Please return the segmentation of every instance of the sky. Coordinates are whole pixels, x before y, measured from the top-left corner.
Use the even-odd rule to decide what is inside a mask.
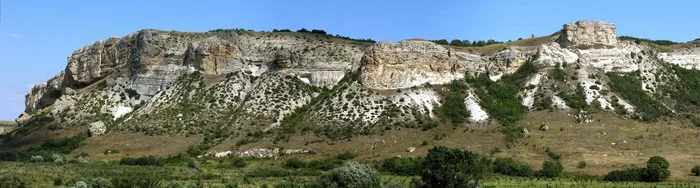
[[[491,39],[502,41],[552,34],[562,28],[563,24],[583,20],[602,20],[616,24],[618,36],[627,35],[643,38],[662,39],[683,42],[700,38],[700,1],[694,0],[671,1],[621,1],[599,0],[574,1],[558,0],[554,1],[534,0],[527,1],[505,0],[445,0],[435,1],[403,0],[382,0],[325,1],[299,0],[292,1],[250,0],[209,1],[203,0],[135,0],[101,1],[68,0],[56,1],[15,0],[0,0],[0,120],[14,120],[24,109],[24,96],[33,85],[47,80],[65,68],[68,56],[81,47],[112,36],[124,36],[144,28],[185,31],[206,31],[221,28],[241,28],[257,30],[288,29],[323,29],[329,33],[358,38],[369,38],[379,41],[398,41],[409,38],[486,40]]]

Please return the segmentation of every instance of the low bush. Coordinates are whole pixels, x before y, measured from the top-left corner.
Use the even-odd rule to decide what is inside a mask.
[[[9,173],[7,174],[0,175],[0,187],[5,188],[22,188],[29,187],[27,182],[26,182],[19,177],[18,177],[14,175],[10,175]]]
[[[334,157],[337,159],[342,160],[346,160],[355,159],[353,158],[357,157],[357,153],[351,152],[347,152],[340,154]]]
[[[322,187],[380,187],[380,179],[377,170],[368,165],[362,164],[355,162],[350,161],[346,163],[340,167],[334,169],[323,175],[318,178],[318,184]]]
[[[156,157],[154,156],[144,156],[142,157],[134,158],[130,157],[126,157],[121,159],[119,163],[120,165],[141,166],[163,166],[164,164],[164,160]]]
[[[424,159],[422,158],[412,158],[408,157],[406,158],[396,157],[392,157],[382,161],[379,169],[385,172],[389,172],[396,175],[405,176],[414,176],[419,175],[423,165]]]
[[[652,156],[647,162],[647,166],[644,168],[634,168],[622,170],[615,170],[608,173],[604,178],[604,180],[609,181],[636,181],[655,182],[659,182],[664,180],[670,176],[670,172],[668,169],[670,164],[665,158],[658,156]]]
[[[533,175],[534,171],[531,166],[530,166],[523,162],[515,160],[516,159],[510,158],[498,158],[494,161],[493,168],[493,172],[505,175],[514,176],[528,177]]]
[[[336,158],[325,158],[327,159],[315,160],[308,163],[307,168],[315,169],[320,170],[326,171],[331,169],[336,168],[340,166],[344,163],[344,161]]]
[[[293,174],[289,171],[284,169],[272,168],[262,168],[260,169],[256,169],[249,172],[244,175],[247,177],[286,177],[291,175]]]
[[[695,176],[700,176],[700,165],[696,165],[695,167],[694,165],[694,169],[693,167],[691,171]]]
[[[693,118],[692,121],[693,125],[700,127],[700,118],[696,117],[697,118]]]
[[[88,134],[89,133],[86,132],[70,137],[58,140],[49,139],[45,140],[42,144],[37,147],[28,149],[31,152],[50,152],[63,154],[67,154],[81,146],[82,142],[88,139]]]
[[[559,177],[562,173],[564,170],[564,168],[560,161],[556,160],[548,160],[543,163],[543,169],[538,172],[538,176],[548,178],[552,178]]]
[[[111,184],[116,188],[131,188],[138,187],[142,188],[151,187],[160,187],[162,183],[162,178],[154,174],[144,173],[135,173],[133,174],[126,174],[119,176],[112,177]]]
[[[429,152],[425,159],[423,167],[420,174],[421,180],[418,186],[421,187],[473,187],[478,186],[479,182],[485,175],[490,167],[491,161],[472,152],[458,149],[452,149],[441,146],[437,146],[429,150]]]
[[[239,168],[243,168],[247,166],[247,164],[243,158],[237,157],[233,157],[232,160],[232,165],[235,167]]]
[[[603,179],[606,181],[622,182],[623,181],[642,181],[641,174],[644,170],[643,168],[630,168],[632,169],[619,170],[615,170],[608,173]]]
[[[587,165],[586,161],[579,161],[578,165],[576,166],[581,169],[582,169],[586,167]]]
[[[283,165],[286,168],[290,168],[294,169],[305,168],[307,164],[305,164],[307,163],[296,158],[290,158],[285,161]]]

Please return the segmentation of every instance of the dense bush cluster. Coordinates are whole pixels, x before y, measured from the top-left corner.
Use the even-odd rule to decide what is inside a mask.
[[[493,166],[493,172],[505,175],[514,176],[529,177],[534,175],[534,170],[530,166],[523,162],[516,160],[512,158],[498,158],[494,161]]]
[[[333,37],[360,42],[375,43],[377,42],[371,39],[356,39],[339,35],[337,33],[336,35],[328,34],[326,31],[318,29],[313,29],[310,31],[305,28],[303,28],[296,31],[298,33],[311,33],[323,35],[327,35]],[[273,29],[272,32],[292,32],[291,30],[287,29]]]
[[[424,160],[423,158],[415,158],[407,157],[403,158],[399,157],[392,157],[382,161],[379,168],[380,170],[385,172],[389,172],[396,175],[407,176],[414,176],[419,175],[420,171],[421,171],[423,166]]]
[[[528,108],[522,105],[522,100],[518,95],[519,91],[524,87],[525,82],[528,76],[538,71],[536,67],[532,62],[527,61],[513,74],[503,76],[499,81],[495,82],[489,79],[488,75],[481,75],[466,79],[472,85],[480,99],[480,104],[489,115],[500,122],[505,127],[504,132],[510,142],[520,137],[520,128],[516,127],[515,123],[524,117]]]
[[[67,154],[81,146],[83,141],[87,140],[88,136],[88,132],[84,132],[77,135],[70,137],[58,140],[49,139],[45,140],[42,144],[37,147],[31,148],[28,150],[31,152],[52,152],[64,154]]]
[[[700,112],[700,70],[692,69],[686,69],[681,67],[677,65],[670,65],[677,78],[677,83],[666,85],[672,87],[667,90],[675,101],[676,100],[678,105],[676,107],[678,111],[689,112]]]
[[[372,168],[371,166],[350,161],[346,163],[342,166],[338,168],[334,169],[323,175],[319,177],[319,185],[323,187],[333,188],[346,187],[380,187],[380,181],[379,174],[376,169]]]
[[[563,92],[559,93],[559,97],[561,97],[566,103],[569,107],[577,109],[583,109],[587,107],[588,103],[587,104],[586,99],[585,88],[581,85],[579,84],[573,92],[574,93],[569,93]]]
[[[659,45],[664,46],[668,46],[678,44],[682,44],[682,43],[670,41],[671,40],[654,40],[642,38],[638,38],[629,36],[621,36],[617,38],[620,40],[622,40],[633,41],[638,44],[639,44],[642,42],[650,43]]]
[[[692,173],[696,176],[700,176],[700,165],[697,165],[693,167],[691,171],[691,173]]]
[[[447,148],[442,146],[431,148],[424,162],[423,168],[420,174],[421,180],[420,187],[477,187],[481,179],[483,178],[490,167],[490,160],[475,153],[468,151]]]
[[[642,81],[634,74],[638,74],[638,72],[632,74],[608,73],[611,89],[615,92],[620,94],[622,98],[626,99],[630,103],[636,107],[636,112],[640,113],[642,120],[649,121],[654,121],[658,118],[669,114],[670,112],[667,108],[647,94],[647,92],[642,89]]]
[[[490,45],[503,43],[503,42],[492,40],[492,39],[484,41],[484,40],[473,41],[471,42],[468,40],[462,40],[456,39],[452,40],[449,42],[445,39],[440,39],[438,40],[430,40],[433,42],[437,44],[446,45],[456,46],[467,47],[481,47]]]
[[[160,158],[153,156],[144,156],[136,158],[128,157],[122,158],[119,162],[120,165],[141,166],[163,166],[164,164],[164,160]]]
[[[622,170],[617,170],[609,172],[604,178],[604,180],[609,181],[634,181],[655,182],[659,182],[664,180],[670,176],[670,171],[667,169],[670,167],[670,163],[664,158],[659,156],[652,156],[647,162],[647,166],[644,168],[633,168]]]
[[[539,171],[537,175],[540,177],[553,178],[558,177],[562,174],[564,170],[563,166],[559,160],[546,160],[548,161],[544,161],[542,170]]]
[[[463,92],[466,87],[462,82],[464,81],[456,80],[458,81],[453,81],[450,87],[451,91],[447,96],[441,107],[442,112],[440,113],[444,119],[449,121],[455,124],[460,124],[466,122],[467,118],[470,116],[471,112],[466,108],[464,100],[465,96],[464,97]]]

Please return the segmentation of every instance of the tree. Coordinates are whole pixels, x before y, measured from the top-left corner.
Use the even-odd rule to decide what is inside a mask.
[[[695,167],[694,165],[694,169],[693,167],[691,171],[695,176],[700,176],[700,165],[696,165]]]
[[[440,145],[429,150],[429,152],[424,162],[423,170],[420,174],[422,181],[421,187],[477,187],[480,179],[482,179],[490,167],[490,161],[486,158],[480,156],[473,152],[456,149],[450,149]]]
[[[445,39],[442,39],[438,40],[433,40],[432,42],[436,43],[437,44],[443,45],[447,45],[449,44],[447,40]]]
[[[307,29],[303,28],[296,31],[297,32],[304,33],[309,32]]]
[[[326,174],[320,176],[318,180],[318,184],[322,187],[338,188],[339,187],[353,187],[357,188],[368,187],[380,187],[380,180],[379,174],[377,170],[368,165],[362,164],[352,161],[346,163],[342,166],[332,170]]]
[[[670,176],[670,172],[668,169],[670,165],[670,164],[665,158],[658,156],[652,156],[647,162],[647,166],[644,171],[642,175],[642,179],[645,181],[650,182],[659,182],[664,180]]]
[[[314,29],[310,32],[313,33],[325,35],[327,34],[324,30],[320,30]]]
[[[548,160],[543,163],[543,167],[539,174],[540,177],[545,177],[550,178],[559,177],[563,171],[564,169],[563,165],[557,160]]]
[[[456,46],[463,46],[463,45],[462,41],[458,39],[456,39],[452,40],[449,44],[449,45]]]

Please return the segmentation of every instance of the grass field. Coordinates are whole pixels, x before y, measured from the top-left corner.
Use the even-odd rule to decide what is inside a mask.
[[[28,187],[50,187],[62,185],[71,185],[78,181],[88,181],[95,178],[109,179],[122,176],[129,176],[126,174],[154,174],[163,179],[160,187],[167,187],[177,185],[184,187],[224,187],[235,184],[239,187],[274,187],[279,184],[287,182],[305,182],[314,181],[316,176],[307,174],[320,174],[324,172],[301,172],[301,170],[288,170],[281,167],[281,160],[266,159],[264,160],[247,160],[248,166],[241,168],[237,168],[213,161],[204,162],[199,170],[181,166],[165,166],[161,167],[145,166],[126,166],[96,161],[89,164],[71,164],[57,165],[50,163],[34,163],[0,162],[0,177],[13,175],[28,183]],[[629,182],[614,183],[596,180],[556,179],[545,179],[510,177],[498,175],[492,175],[481,182],[483,187],[619,187],[700,187],[700,183],[680,182],[669,182],[651,183]],[[400,176],[382,174],[381,179],[383,187],[411,187],[412,180],[418,177]],[[252,177],[250,173],[260,169],[274,169],[291,172],[285,176],[272,175],[268,177]]]
[[[124,157],[135,157],[147,155],[166,156],[185,152],[189,146],[198,145],[203,139],[199,137],[161,136],[149,136],[137,133],[111,132],[106,135],[88,138],[80,147],[65,157],[72,159],[79,155],[89,155],[91,164],[71,164],[59,165],[41,163],[0,162],[0,176],[16,175],[32,183],[32,187],[43,187],[71,183],[83,178],[102,177],[107,179],[133,173],[144,172],[159,174],[164,180],[164,186],[174,182],[184,185],[199,183],[221,188],[233,181],[241,187],[260,187],[264,185],[272,186],[284,182],[302,182],[311,181],[324,171],[283,169],[282,164],[287,158],[294,157],[307,161],[326,158],[345,152],[353,152],[359,154],[354,160],[371,164],[393,156],[412,157],[424,157],[432,146],[444,146],[469,150],[493,159],[497,157],[512,157],[525,162],[536,169],[540,169],[543,161],[548,159],[546,148],[562,156],[561,160],[568,175],[561,179],[530,179],[493,175],[481,182],[484,187],[700,187],[700,177],[690,175],[690,168],[700,164],[700,134],[700,129],[684,119],[662,119],[657,122],[649,123],[626,119],[607,112],[591,113],[592,123],[579,124],[565,112],[532,112],[517,123],[530,131],[515,142],[508,144],[500,130],[501,126],[494,122],[485,122],[463,126],[441,126],[425,131],[408,128],[392,129],[381,135],[363,135],[344,140],[330,140],[317,137],[313,134],[295,135],[288,141],[275,142],[270,137],[258,142],[238,146],[234,145],[241,137],[233,138],[213,147],[210,151],[221,151],[232,150],[241,151],[256,148],[312,149],[316,154],[297,154],[268,159],[249,159],[245,168],[235,168],[225,159],[200,159],[200,170],[188,168],[186,164],[170,165],[159,167],[115,165],[116,161]],[[644,166],[646,161],[653,155],[664,156],[670,163],[671,176],[663,183],[614,183],[595,180],[580,180],[579,176],[602,176],[613,170]],[[388,187],[407,187],[414,177],[396,176],[384,173],[380,179]],[[252,176],[247,174],[259,173],[260,169],[281,169],[285,174],[270,176]],[[65,137],[70,134],[43,133],[35,136]],[[537,128],[543,124],[549,126],[549,131],[541,131]],[[585,168],[576,167],[581,160],[587,163]],[[407,152],[408,147],[417,147],[414,152]],[[115,150],[119,153],[104,154],[108,150]],[[111,162],[102,163],[103,159]]]

